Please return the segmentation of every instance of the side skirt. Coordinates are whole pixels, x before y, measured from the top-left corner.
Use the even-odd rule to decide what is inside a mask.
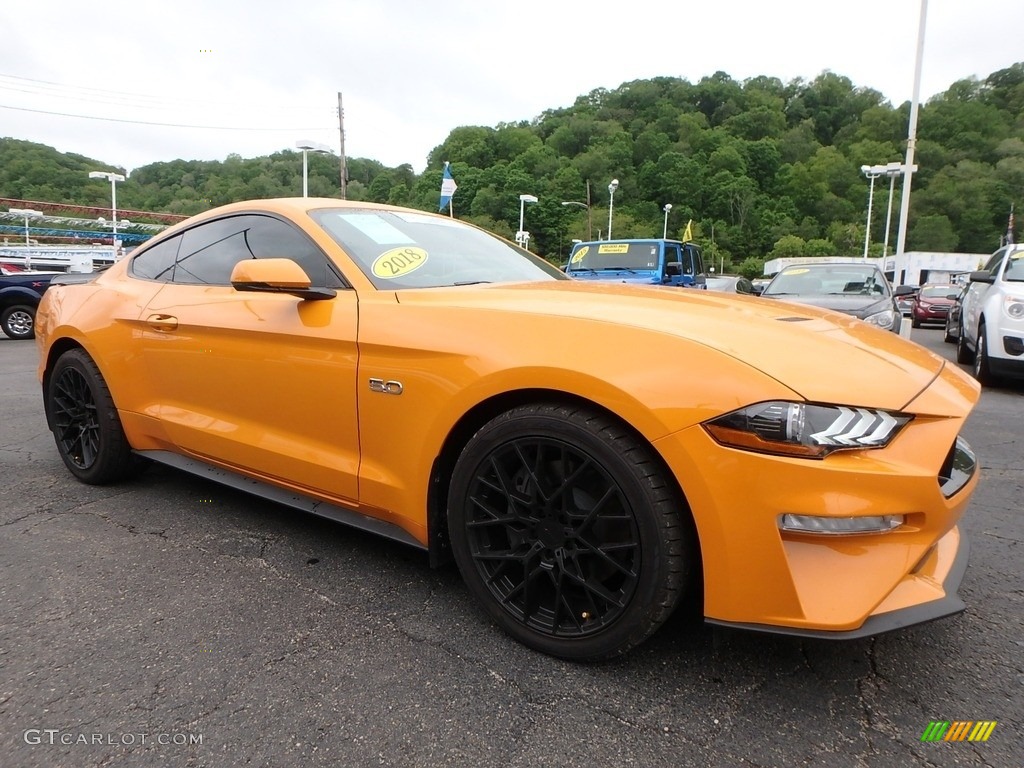
[[[328,502],[318,500],[233,471],[210,465],[195,459],[167,451],[152,450],[148,451],[135,451],[138,455],[259,497],[412,546],[422,550],[426,548],[405,530],[394,524],[364,515]]]

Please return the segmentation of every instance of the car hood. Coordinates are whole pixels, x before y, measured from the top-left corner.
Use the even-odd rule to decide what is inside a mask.
[[[892,300],[888,298],[879,298],[875,296],[849,295],[763,295],[765,299],[798,303],[853,315],[860,317],[864,317],[875,312],[879,312],[892,307]]]
[[[753,297],[658,286],[635,286],[574,280],[545,283],[484,285],[403,291],[397,293],[400,303],[429,303],[449,307],[541,315],[563,319],[562,332],[580,333],[579,321],[593,323],[593,334],[579,340],[600,349],[600,325],[608,322],[666,335],[714,349],[761,371],[811,401],[896,409],[906,406],[937,377],[944,365],[944,360],[920,346],[849,316],[823,311],[813,307]],[[515,319],[511,317],[507,327],[515,329]]]

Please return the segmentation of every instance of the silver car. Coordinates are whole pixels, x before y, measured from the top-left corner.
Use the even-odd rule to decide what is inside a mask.
[[[762,293],[762,297],[785,300],[850,314],[882,329],[900,333],[902,314],[897,304],[897,297],[914,293],[912,286],[902,286],[894,291],[885,276],[875,264],[868,262],[847,263],[818,263],[794,264],[786,267],[776,275]]]

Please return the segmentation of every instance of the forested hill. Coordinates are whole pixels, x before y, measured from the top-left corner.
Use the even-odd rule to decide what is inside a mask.
[[[875,90],[855,87],[848,78],[827,71],[811,81],[757,77],[739,83],[720,71],[695,83],[670,76],[625,83],[615,90],[594,90],[567,108],[552,109],[533,120],[493,127],[459,126],[430,154],[426,171],[418,176],[408,164],[391,169],[371,159],[349,158],[348,197],[437,210],[443,161],[449,161],[459,188],[454,198],[454,214],[508,237],[518,228],[520,193],[536,195],[540,201],[526,209],[532,249],[553,257],[566,253],[572,239],[587,237],[587,212],[583,206],[562,206],[562,201],[586,202],[589,181],[593,237],[607,227],[610,180],[619,179],[614,201],[614,236],[661,236],[669,202],[668,235],[678,237],[692,218],[695,237],[716,258],[733,264],[780,255],[858,255],[863,249],[868,183],[859,168],[903,160],[910,103],[894,107]],[[921,107],[907,250],[989,252],[998,246],[1012,204],[1024,211],[1024,62],[985,77],[959,81]],[[138,168],[117,189],[123,208],[188,214],[240,199],[297,195],[301,189],[301,153],[289,150],[248,160],[232,154],[223,161],[174,160]],[[0,138],[0,197],[102,206],[109,203],[107,187],[89,182],[86,173],[105,163],[22,140]],[[310,195],[339,196],[339,158],[312,153],[309,157]],[[879,254],[887,209],[888,184],[882,178],[875,186],[872,251]]]

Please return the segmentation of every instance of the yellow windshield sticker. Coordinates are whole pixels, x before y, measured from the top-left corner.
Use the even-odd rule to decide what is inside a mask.
[[[598,247],[598,254],[623,254],[628,253],[629,245],[625,243],[620,243],[618,244],[603,244]]]
[[[384,279],[393,279],[405,276],[417,269],[427,262],[428,254],[424,249],[409,246],[390,250],[384,253],[373,262],[371,270],[374,276]]]
[[[789,275],[807,274],[810,270],[806,268],[792,268],[790,269],[784,270],[783,274]]]
[[[571,261],[572,264],[577,264],[583,261],[583,260],[589,251],[589,246],[583,246],[572,256]]]

